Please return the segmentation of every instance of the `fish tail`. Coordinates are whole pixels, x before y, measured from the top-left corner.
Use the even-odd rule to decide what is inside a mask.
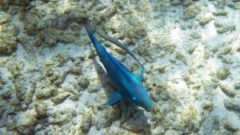
[[[94,45],[95,47],[95,45],[97,41],[97,40],[93,34],[93,32],[90,26],[90,21],[87,21],[86,29],[89,36],[91,40]]]

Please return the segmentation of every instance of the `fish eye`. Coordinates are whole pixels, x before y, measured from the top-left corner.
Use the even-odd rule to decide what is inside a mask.
[[[136,97],[133,97],[132,100],[136,100]]]

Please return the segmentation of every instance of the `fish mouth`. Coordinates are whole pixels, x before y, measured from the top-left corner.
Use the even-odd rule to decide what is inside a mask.
[[[151,107],[147,108],[144,109],[149,112],[150,111],[154,110],[154,107],[152,105]]]
[[[154,110],[154,107],[151,101],[150,103],[147,107],[143,108],[147,111],[151,111]]]
[[[147,111],[150,111],[154,109],[152,101],[149,101],[147,105],[144,109]]]

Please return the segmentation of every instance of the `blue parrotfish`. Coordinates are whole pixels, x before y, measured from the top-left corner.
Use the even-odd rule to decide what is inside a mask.
[[[88,21],[86,26],[87,32],[92,42],[99,57],[107,72],[109,77],[110,77],[111,81],[117,89],[117,91],[111,94],[107,102],[103,104],[103,106],[112,105],[116,103],[123,98],[132,103],[145,109],[145,110],[149,110],[153,109],[153,105],[152,101],[149,96],[146,89],[143,85],[141,81],[144,73],[144,68],[141,63],[142,72],[140,75],[136,75],[132,73],[119,61],[110,54],[106,49],[95,37],[92,30],[90,25],[90,21]],[[126,51],[139,63],[140,63],[133,54],[130,50],[126,49],[124,46],[120,45],[121,49],[122,48]]]

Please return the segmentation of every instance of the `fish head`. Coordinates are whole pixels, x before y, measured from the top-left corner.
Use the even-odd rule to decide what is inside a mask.
[[[137,84],[137,85],[132,86],[132,91],[128,99],[129,100],[134,104],[143,108],[148,111],[153,109],[153,105],[152,101],[149,96],[145,87],[141,84]]]

